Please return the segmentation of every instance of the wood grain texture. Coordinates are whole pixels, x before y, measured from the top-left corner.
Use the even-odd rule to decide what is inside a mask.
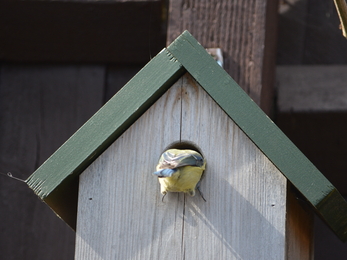
[[[181,251],[182,225],[183,220],[182,211],[182,196],[178,197],[171,194],[167,196],[164,203],[162,203],[157,178],[151,174],[154,170],[161,154],[165,148],[173,142],[179,140],[180,136],[181,105],[180,88],[177,86],[172,88],[165,94],[98,158],[80,176],[80,184],[75,259],[181,259]],[[169,251],[175,245],[175,251]]]
[[[0,171],[5,173],[10,171],[14,176],[25,179],[45,160],[102,105],[104,78],[104,67],[98,66],[67,65],[68,66],[3,64],[1,68],[0,97]],[[2,259],[36,259],[40,260],[53,259],[73,259],[75,233],[62,221],[24,184],[0,175],[0,250]]]
[[[286,179],[264,155],[220,108],[204,90],[190,77],[185,77],[183,81],[182,128],[181,138],[196,144],[203,153],[207,161],[207,170],[201,188],[207,200],[205,204],[200,198],[186,199],[185,208],[184,242],[186,259],[283,259],[285,254],[284,244],[286,201]]]
[[[258,105],[261,105],[264,110],[269,114],[271,110],[274,74],[276,32],[277,18],[277,1],[258,0],[246,1],[239,0],[235,1],[226,1],[212,0],[208,1],[186,0],[178,0],[176,1],[170,1],[169,12],[167,40],[167,45],[180,35],[185,30],[189,30],[200,43],[206,48],[221,48],[223,52],[224,62],[224,68]]]
[[[250,259],[285,259],[286,179],[235,124],[189,76],[185,76],[173,86],[143,115],[95,161],[88,167],[80,177],[79,201],[76,244],[76,259]],[[207,167],[201,188],[208,202],[205,203],[199,195],[191,197],[175,193],[168,194],[162,203],[157,179],[151,175],[162,151],[169,145],[178,141],[189,141],[201,150],[207,161]]]

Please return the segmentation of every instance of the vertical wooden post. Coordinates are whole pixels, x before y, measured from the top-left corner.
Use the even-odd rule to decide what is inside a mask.
[[[273,101],[273,93],[275,62],[276,55],[277,21],[277,1],[272,0],[228,1],[222,2],[218,0],[200,1],[196,0],[190,1],[176,0],[170,2],[168,23],[167,44],[169,44],[185,30],[188,30],[205,48],[221,48],[223,52],[224,64],[224,68],[233,78],[268,115],[271,113]]]
[[[277,1],[270,0],[232,1],[221,2],[217,0],[203,1],[190,1],[178,0],[170,2],[169,10],[167,43],[170,43],[185,30],[189,30],[202,45],[207,48],[221,48],[223,52],[224,68],[233,78],[269,116],[272,110],[276,52],[277,26]],[[313,257],[312,246],[312,215],[299,205],[294,195],[289,192],[287,204],[288,209],[287,223],[286,234],[287,259],[309,259]],[[298,219],[297,214],[303,218]]]

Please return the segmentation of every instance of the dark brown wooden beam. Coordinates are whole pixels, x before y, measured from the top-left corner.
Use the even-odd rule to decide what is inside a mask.
[[[273,103],[274,74],[276,53],[277,21],[277,1],[273,0],[253,0],[247,1],[239,0],[222,2],[218,0],[204,1],[193,0],[195,1],[174,0],[176,1],[170,1],[169,11],[167,44],[171,43],[173,40],[185,30],[187,30],[206,48],[221,48],[223,52],[224,68],[235,80],[266,113],[270,114]]]
[[[160,0],[150,1],[38,1],[0,1],[0,60],[4,61],[37,62],[101,62],[124,63],[141,63],[149,61],[150,57],[158,53],[165,45],[165,7]]]

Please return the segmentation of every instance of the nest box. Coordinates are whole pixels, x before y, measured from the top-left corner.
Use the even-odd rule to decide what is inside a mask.
[[[190,34],[186,31],[154,58],[42,165],[26,180],[29,186],[43,200],[68,224],[76,230],[76,259],[302,259],[308,259],[311,251],[311,211],[315,211],[344,242],[347,238],[347,204],[337,190],[293,144]],[[169,193],[162,203],[158,180],[152,173],[164,149],[184,147],[198,150],[208,162],[200,187],[207,202],[198,195],[191,197],[182,193]]]

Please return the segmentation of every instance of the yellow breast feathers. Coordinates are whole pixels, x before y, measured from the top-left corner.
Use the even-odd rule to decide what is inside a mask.
[[[194,190],[199,189],[198,184],[200,180],[205,169],[206,163],[204,159],[201,154],[193,150],[169,149],[162,154],[157,165],[156,170],[153,174],[158,176],[159,181],[161,188],[161,193],[165,196],[169,192],[182,192],[187,193],[192,196],[196,195]]]

